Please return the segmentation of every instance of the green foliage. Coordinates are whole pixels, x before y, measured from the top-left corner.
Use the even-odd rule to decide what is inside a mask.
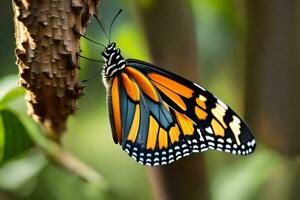
[[[20,194],[31,192],[35,188],[36,182],[36,177],[38,173],[42,170],[47,163],[46,157],[38,152],[34,151],[29,151],[24,157],[17,159],[10,160],[10,161],[3,164],[0,169],[0,189],[8,191],[14,191],[18,190]]]
[[[9,75],[7,76],[6,76],[0,80],[0,107],[2,106],[4,107],[8,103],[13,100],[25,94],[25,92],[24,88],[18,87],[17,84],[17,76],[15,75]]]
[[[28,132],[22,123],[18,118],[15,113],[11,111],[6,109],[2,109],[1,111],[0,109],[0,159],[2,162],[13,158],[23,153],[29,149],[32,145],[32,141],[29,136]]]
[[[19,97],[24,95],[24,90],[19,87],[17,87],[16,83],[17,77],[12,75],[4,78],[0,80],[0,84],[1,88],[0,93],[0,163],[11,159],[22,154],[26,151],[32,147],[32,141],[29,136],[28,132],[26,128],[15,112],[8,108],[11,101],[13,101]]]
[[[36,152],[30,151],[31,147],[33,146],[33,142],[30,136],[33,132],[39,131],[36,126],[29,117],[24,115],[25,111],[24,107],[24,98],[25,90],[22,88],[17,86],[17,81],[18,77],[15,75],[9,75],[4,77],[0,81],[0,189],[8,191],[13,191],[18,189],[21,193],[30,191],[34,185],[27,183],[45,166],[46,162],[44,157]],[[23,103],[19,104],[19,99]]]

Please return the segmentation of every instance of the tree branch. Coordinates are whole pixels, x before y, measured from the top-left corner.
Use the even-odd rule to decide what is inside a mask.
[[[53,141],[42,135],[39,132],[35,131],[29,131],[30,135],[37,147],[41,149],[49,159],[55,163],[60,167],[64,168],[66,170],[88,182],[97,184],[102,187],[101,188],[106,190],[107,188],[107,184],[104,178],[100,175],[93,169],[68,152],[60,145],[54,141]]]

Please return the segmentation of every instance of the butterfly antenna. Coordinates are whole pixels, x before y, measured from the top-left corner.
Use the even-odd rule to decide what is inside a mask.
[[[105,30],[103,25],[100,20],[96,14],[92,15],[95,17],[102,30],[106,36],[109,41],[109,38],[107,32]]]
[[[103,44],[97,42],[91,39],[86,36],[81,34],[79,31],[74,28],[73,27],[73,31],[77,34],[91,42],[104,47],[104,48],[107,47]]]
[[[101,63],[106,63],[103,61],[99,60],[86,57],[79,54],[77,54],[78,56],[87,60]]]
[[[102,70],[98,71],[97,71],[91,75],[90,76],[88,79],[85,79],[80,82],[84,83],[99,75],[102,71]]]
[[[122,11],[122,10],[121,8],[113,19],[110,25],[109,30],[109,36],[108,40],[109,38],[109,44],[111,40],[110,41],[111,37],[111,32],[112,26],[115,21]]]

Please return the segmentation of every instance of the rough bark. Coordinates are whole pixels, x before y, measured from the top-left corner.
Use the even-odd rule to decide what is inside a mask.
[[[43,124],[49,136],[57,141],[65,129],[67,117],[77,109],[77,99],[83,94],[83,88],[78,82],[77,76],[78,60],[77,53],[79,50],[79,37],[73,33],[72,28],[74,27],[81,32],[84,32],[86,26],[90,16],[96,13],[96,6],[100,0],[35,0],[31,1],[27,0],[13,0],[16,46],[17,64],[19,68],[20,84],[27,89],[26,97],[28,112],[35,120]]]
[[[177,0],[162,1],[154,0],[147,3],[136,2],[137,9],[141,16],[141,20],[142,24],[154,63],[162,67],[165,67],[170,70],[188,78],[196,82],[198,75],[197,70],[198,66],[197,59],[197,52],[195,32],[191,10],[187,1]],[[205,173],[204,160],[202,155],[194,155],[187,158],[180,160],[169,166],[161,167],[156,167],[149,169],[149,172],[156,199],[164,199],[168,200],[183,199],[208,199],[207,181]]]

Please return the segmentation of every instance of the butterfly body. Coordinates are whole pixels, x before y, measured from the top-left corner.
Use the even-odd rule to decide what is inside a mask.
[[[183,157],[210,149],[227,152],[234,154],[245,155],[253,152],[256,144],[253,136],[250,130],[242,120],[226,105],[222,101],[206,90],[196,84],[173,73],[142,61],[131,59],[124,59],[121,54],[115,43],[110,43],[101,54],[105,62],[103,70],[103,80],[107,90],[107,103],[114,142],[120,144],[125,151],[138,162],[142,164],[152,166],[169,164]]]

